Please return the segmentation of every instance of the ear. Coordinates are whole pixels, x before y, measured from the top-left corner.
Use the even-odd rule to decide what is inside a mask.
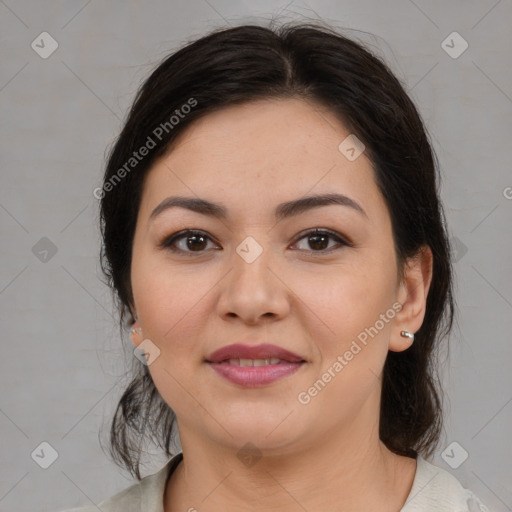
[[[396,314],[389,344],[389,350],[399,352],[408,348],[411,344],[410,340],[401,336],[401,330],[412,332],[413,334],[419,330],[423,322],[426,310],[426,304],[428,293],[432,279],[433,271],[433,257],[431,249],[428,245],[423,245],[416,255],[406,261],[405,274],[403,279],[399,284],[397,295],[397,300],[402,306],[401,310]]]
[[[138,322],[135,322],[130,330],[130,338],[134,346],[137,347],[142,341],[142,330]]]
[[[135,323],[130,327],[129,335],[132,342],[136,347],[141,343],[142,339],[142,330],[140,324],[139,326],[137,311],[133,299],[131,292],[128,298],[128,302],[127,306],[128,308],[128,312]]]

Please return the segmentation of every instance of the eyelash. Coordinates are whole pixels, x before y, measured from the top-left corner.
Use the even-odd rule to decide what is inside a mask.
[[[197,230],[183,230],[168,237],[158,244],[158,247],[164,249],[168,250],[174,253],[179,253],[191,256],[204,253],[206,251],[186,251],[177,248],[174,244],[181,239],[193,236],[201,236],[206,238],[212,240],[205,232]],[[353,244],[347,240],[343,238],[337,233],[331,230],[314,228],[301,234],[294,244],[298,243],[301,240],[310,236],[323,235],[335,240],[341,246],[353,247]],[[322,255],[330,253],[341,248],[341,247],[330,248],[316,251],[312,250],[306,250],[306,252],[315,255],[317,254]]]

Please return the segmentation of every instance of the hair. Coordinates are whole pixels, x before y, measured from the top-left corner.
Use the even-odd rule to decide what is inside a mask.
[[[428,457],[438,444],[442,426],[442,396],[435,357],[440,341],[451,331],[454,313],[451,254],[443,209],[439,197],[439,175],[437,159],[418,111],[402,85],[384,62],[361,43],[341,35],[336,29],[317,23],[288,23],[276,28],[249,25],[216,29],[166,57],[140,87],[123,127],[108,156],[100,200],[100,225],[103,242],[100,255],[101,267],[113,294],[120,316],[120,329],[134,325],[133,300],[130,278],[132,244],[145,176],[156,160],[172,149],[172,143],[196,120],[222,108],[261,99],[298,98],[327,107],[366,146],[365,153],[372,163],[376,182],[390,214],[399,278],[403,279],[407,261],[428,245],[433,252],[433,275],[427,298],[425,317],[411,347],[402,352],[388,352],[383,371],[379,431],[380,440],[394,453],[415,458],[419,452]],[[114,461],[140,480],[141,443],[148,434],[167,456],[171,456],[171,432],[176,416],[157,391],[146,365],[135,362],[131,381],[120,399],[111,422],[109,452]],[[144,158],[134,160],[134,152],[149,145],[153,146]]]

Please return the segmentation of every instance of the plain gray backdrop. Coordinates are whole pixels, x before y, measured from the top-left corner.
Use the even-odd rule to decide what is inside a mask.
[[[444,437],[432,462],[452,473],[494,511],[512,510],[512,364],[512,278],[511,263],[512,241],[512,68],[512,1],[334,0],[236,2],[232,0],[126,1],[0,1],[1,236],[0,295],[2,345],[0,413],[1,440],[0,511],[54,511],[69,507],[97,503],[134,482],[103,454],[97,434],[105,430],[126,381],[121,380],[133,347],[126,334],[121,340],[109,291],[100,280],[99,263],[98,202],[92,191],[101,184],[105,153],[116,136],[139,84],[163,57],[186,42],[216,27],[248,23],[265,24],[273,15],[283,22],[321,19],[368,44],[389,63],[421,110],[438,156],[443,179],[441,191],[454,248],[459,322],[451,337],[450,361],[443,373],[443,386],[448,398]],[[166,461],[154,450],[144,466],[144,474],[155,472]]]

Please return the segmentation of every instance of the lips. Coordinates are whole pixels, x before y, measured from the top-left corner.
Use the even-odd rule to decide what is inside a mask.
[[[255,346],[251,346],[240,344],[236,344],[223,347],[212,353],[206,360],[210,367],[220,376],[233,384],[245,388],[263,387],[271,384],[298,371],[306,362],[302,357],[281,347],[270,344],[262,344]]]
[[[212,353],[207,359],[207,362],[214,363],[221,363],[225,361],[236,360],[269,360],[270,363],[274,363],[271,359],[278,359],[283,362],[287,362],[296,363],[305,361],[302,357],[281,347],[270,344],[262,344],[255,346],[251,346],[240,344],[232,344],[221,348]]]

